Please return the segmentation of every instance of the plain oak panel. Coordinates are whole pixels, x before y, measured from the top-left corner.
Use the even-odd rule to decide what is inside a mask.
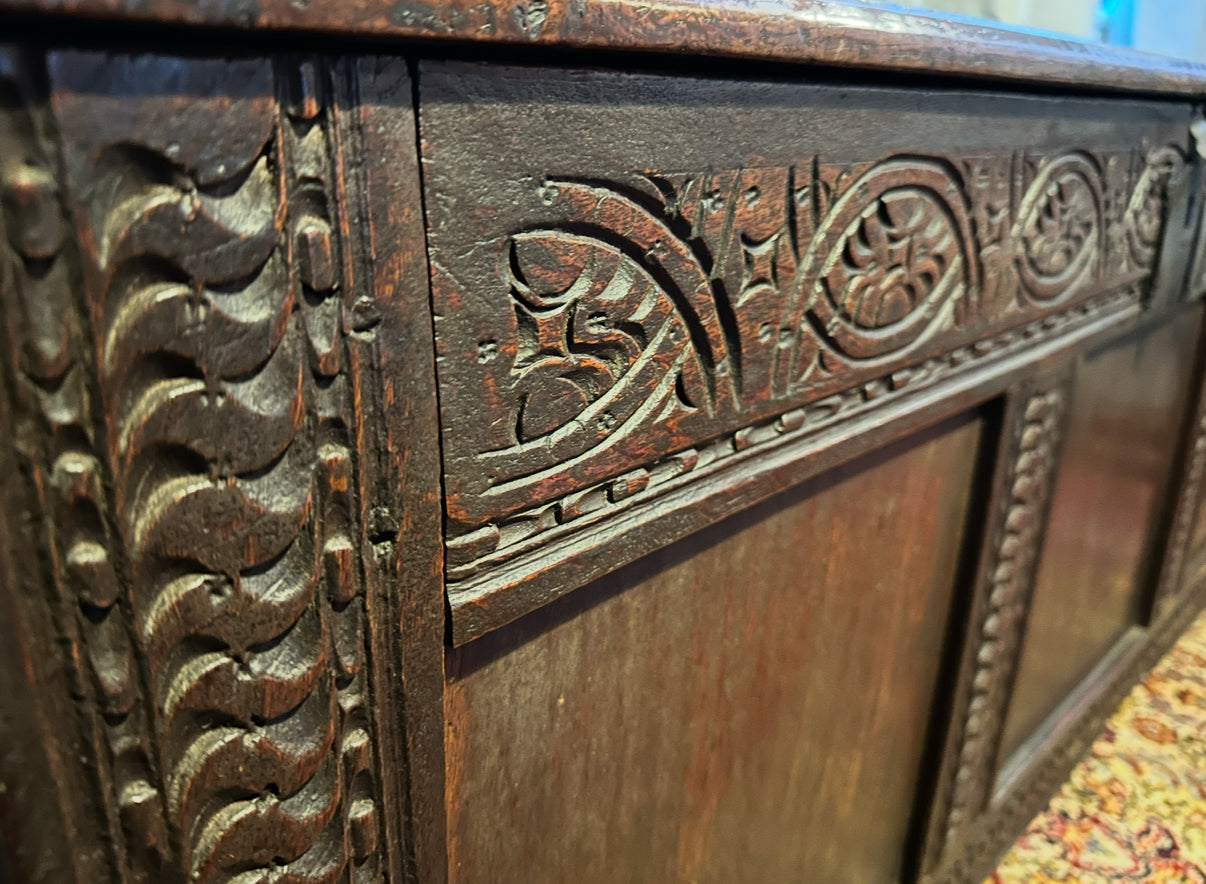
[[[1000,759],[1005,761],[1090,671],[1128,627],[1141,621],[1158,538],[1156,529],[1167,495],[1189,398],[1191,373],[1200,322],[1200,307],[1082,358],[1076,369],[1071,408],[1019,666],[1002,740]]]
[[[921,771],[977,464],[982,421],[964,416],[841,468],[607,576],[583,591],[451,653],[446,697],[451,879],[460,882],[787,881],[888,883],[898,874]]]

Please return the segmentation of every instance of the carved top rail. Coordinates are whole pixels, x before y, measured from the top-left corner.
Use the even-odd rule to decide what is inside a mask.
[[[884,70],[1087,87],[1109,90],[1194,96],[1206,92],[1206,65],[1132,51],[951,20],[922,12],[907,12],[825,0],[714,3],[697,0],[539,0],[221,0],[203,3],[177,0],[0,0],[0,13],[62,13],[124,21],[148,21],[242,29],[304,31],[363,36],[557,48],[686,54]]]
[[[886,89],[810,87],[429,63],[422,69],[422,119],[445,468],[448,582],[455,639],[468,639],[642,552],[641,536],[677,537],[684,527],[655,528],[671,511],[711,500],[706,516],[713,520],[749,503],[738,488],[746,462],[794,443],[821,449],[824,430],[874,407],[882,419],[894,402],[960,378],[1111,312],[1137,306],[1150,291],[1172,189],[1184,187],[1190,108],[1168,104],[1085,100],[1076,103],[984,93],[904,93]],[[690,481],[690,499],[668,499]]]

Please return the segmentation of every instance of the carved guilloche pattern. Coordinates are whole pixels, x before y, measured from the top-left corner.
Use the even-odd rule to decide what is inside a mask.
[[[178,871],[190,880],[377,881],[376,794],[368,712],[364,599],[351,540],[356,533],[347,380],[343,377],[341,267],[328,201],[331,174],[326,69],[312,61],[284,64],[64,55],[52,60],[56,106],[88,261],[85,276],[98,333],[98,376],[105,399],[118,521],[130,561],[133,626],[153,698],[164,810],[176,846]],[[142,90],[167,82],[181,89],[180,97]],[[102,98],[84,87],[87,80],[107,86]]]
[[[1155,265],[1171,185],[1185,165],[1178,147],[1150,149],[952,157],[900,155],[873,162],[690,172],[641,171],[606,180],[551,176],[532,182],[527,213],[541,220],[501,233],[494,242],[498,270],[492,291],[462,291],[435,251],[434,295],[437,306],[490,304],[497,333],[458,343],[445,336],[441,381],[451,403],[467,387],[485,392],[480,430],[446,426],[451,577],[469,576],[477,560],[564,522],[564,516],[530,518],[533,501],[563,501],[635,469],[646,471],[702,444],[884,378],[894,378],[932,359],[1125,289],[1141,295]],[[481,328],[486,314],[457,322]]]

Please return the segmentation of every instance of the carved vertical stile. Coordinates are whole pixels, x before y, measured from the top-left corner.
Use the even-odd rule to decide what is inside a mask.
[[[50,57],[51,92],[81,244],[84,286],[97,341],[96,370],[105,413],[104,454],[112,465],[115,521],[128,556],[131,623],[148,689],[170,864],[156,880],[366,882],[391,878],[383,853],[379,748],[373,715],[369,617],[362,567],[356,396],[348,371],[347,272],[338,200],[331,71],[322,59],[200,60],[63,53]]]
[[[83,701],[74,715],[83,730],[79,751],[94,776],[93,794],[63,796],[82,813],[93,807],[103,818],[104,859],[85,844],[76,845],[83,879],[156,881],[165,844],[160,795],[152,759],[148,717],[123,586],[120,544],[111,527],[108,472],[102,442],[98,441],[89,321],[81,309],[78,265],[63,204],[40,59],[5,50],[0,73],[3,106],[0,121],[0,198],[3,202],[6,249],[0,295],[13,339],[11,380],[19,450],[42,523],[37,544],[45,563],[45,583],[65,661],[72,669],[72,695]]]
[[[936,837],[939,847],[935,859],[959,854],[966,827],[989,807],[1000,762],[999,748],[1010,691],[1019,660],[1029,601],[1032,593],[1065,422],[1070,386],[1070,374],[1034,381],[1010,403],[1004,449],[1005,466],[996,494],[997,506],[976,603],[965,680],[956,709],[957,718],[953,770],[943,803],[944,821]]]
[[[370,57],[342,62],[336,82],[344,89],[334,107],[341,223],[345,232],[346,272],[360,281],[345,292],[345,321],[361,452],[361,544],[373,640],[376,701],[380,708],[405,710],[405,715],[377,716],[381,757],[393,760],[382,771],[384,793],[397,795],[395,811],[384,816],[381,827],[390,844],[402,845],[390,857],[399,878],[432,884],[446,880],[444,729],[443,709],[445,614],[440,456],[431,311],[410,75],[403,59]],[[390,162],[356,163],[347,157],[390,157]],[[351,249],[357,236],[362,248]]]

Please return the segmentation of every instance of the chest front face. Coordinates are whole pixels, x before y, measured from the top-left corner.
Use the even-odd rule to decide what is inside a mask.
[[[22,748],[0,763],[14,783],[52,782],[23,823],[21,865],[66,881],[460,881],[772,880],[963,881],[1025,820],[1116,691],[1200,601],[1201,371],[1201,178],[1188,101],[974,85],[810,76],[804,69],[617,70],[443,59],[443,50],[327,55],[298,50],[0,48],[0,301],[5,327],[0,416],[15,428],[0,450],[6,485],[0,522],[0,615],[13,625],[0,667],[15,687],[0,707]],[[520,29],[547,34],[565,10],[530,7]]]

